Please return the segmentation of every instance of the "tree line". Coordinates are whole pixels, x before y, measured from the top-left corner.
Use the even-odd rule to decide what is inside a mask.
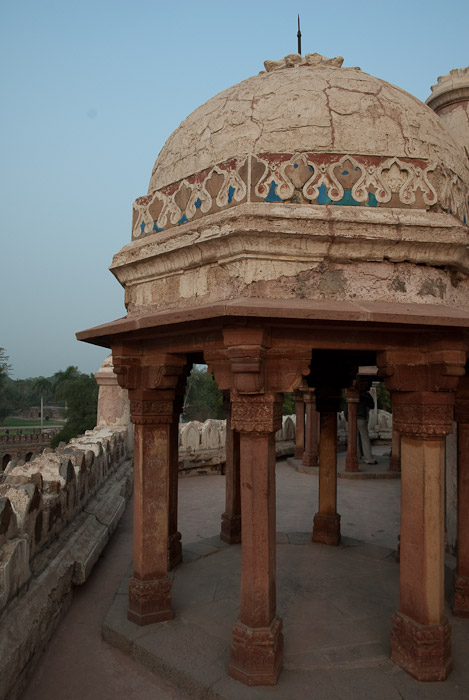
[[[63,407],[66,422],[61,430],[54,438],[50,446],[55,447],[62,441],[66,442],[90,429],[96,426],[97,410],[98,386],[94,376],[80,372],[77,367],[71,366],[55,373],[50,377],[41,376],[33,378],[13,380],[9,375],[12,369],[4,348],[0,348],[0,426],[7,416],[11,416],[34,407],[39,407],[42,401],[44,406],[55,404]]]

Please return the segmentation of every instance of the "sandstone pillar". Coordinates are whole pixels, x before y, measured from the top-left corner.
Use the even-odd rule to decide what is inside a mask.
[[[179,421],[182,410],[183,397],[178,397],[174,403],[174,412],[172,416],[172,421],[170,425],[170,462],[169,485],[168,535],[168,569],[170,570],[182,562],[182,551],[181,534],[178,530],[178,492],[179,470]]]
[[[455,585],[455,593],[453,614],[462,617],[469,617],[469,487],[469,376],[465,376],[461,381],[456,394],[455,417],[458,424],[458,498],[457,531],[457,573]]]
[[[318,511],[314,517],[312,541],[337,546],[340,542],[340,515],[336,512],[337,502],[337,411],[340,401],[340,397],[319,393],[318,398],[318,406],[320,413],[319,479],[319,504]]]
[[[241,502],[240,479],[240,459],[239,434],[232,428],[231,419],[231,402],[228,400],[224,402],[224,407],[226,415],[226,460],[225,477],[226,481],[225,494],[225,511],[222,515],[220,538],[230,544],[241,542]]]
[[[232,395],[232,426],[240,435],[241,493],[242,519],[242,556],[240,617],[234,627],[229,672],[232,677],[248,685],[275,685],[281,669],[283,650],[282,622],[276,615],[276,543],[275,520],[275,433],[281,426],[281,394],[266,393],[262,395]]]
[[[316,409],[316,398],[314,392],[314,388],[304,392],[304,400],[306,413],[305,449],[303,454],[302,463],[304,466],[311,467],[318,465],[318,413]]]
[[[347,452],[345,464],[345,471],[350,472],[359,472],[359,463],[357,453],[357,411],[359,399],[359,393],[357,388],[351,388],[346,391],[347,411]]]
[[[401,525],[400,548],[400,610],[392,618],[391,644],[393,660],[418,680],[443,680],[451,670],[451,643],[450,626],[445,616],[444,601],[444,477],[445,437],[452,429],[453,393],[441,391],[399,392],[393,392],[393,410],[396,429],[401,433]]]
[[[392,435],[392,442],[391,453],[389,463],[389,471],[401,472],[401,464],[400,449],[401,437],[398,431],[393,426]]]
[[[129,584],[129,601],[128,618],[137,624],[144,625],[170,619],[174,616],[171,607],[171,583],[167,576],[169,555],[168,550],[169,513],[172,452],[174,448],[173,428],[175,420],[173,407],[174,390],[130,390],[131,419],[134,424],[134,528],[133,574]]]
[[[298,389],[295,393],[296,423],[296,443],[294,457],[302,460],[305,448],[305,406],[303,392]]]

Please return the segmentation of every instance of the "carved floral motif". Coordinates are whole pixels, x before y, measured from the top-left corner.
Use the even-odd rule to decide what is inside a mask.
[[[281,401],[277,400],[275,395],[269,394],[263,395],[232,395],[232,415],[231,415],[232,427],[239,432],[273,433],[280,429],[282,424],[282,406]]]
[[[422,159],[321,153],[263,153],[240,158],[233,158],[137,199],[134,205],[132,235],[134,239],[160,232],[204,216],[245,202],[260,201],[270,203],[283,202],[376,207],[407,207],[427,209],[438,205],[437,209],[452,213],[465,223],[469,221],[469,193],[467,185],[454,172],[443,166]]]

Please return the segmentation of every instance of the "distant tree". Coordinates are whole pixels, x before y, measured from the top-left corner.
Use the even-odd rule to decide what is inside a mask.
[[[53,391],[54,391],[56,400],[66,400],[66,396],[63,396],[65,386],[68,381],[79,378],[81,374],[76,366],[70,366],[65,370],[56,372],[51,379],[51,383]]]
[[[12,368],[9,362],[9,358],[6,354],[5,349],[0,347],[0,425],[3,421],[11,412],[11,397],[9,389],[9,384],[11,380],[9,380],[9,374]]]
[[[377,400],[378,408],[384,410],[388,412],[392,412],[392,405],[390,392],[389,392],[382,381],[377,386]]]
[[[202,369],[194,367],[188,377],[184,402],[183,415],[185,421],[197,420],[203,422],[209,418],[221,419],[226,417],[223,408],[223,394],[219,389],[212,375],[207,372],[206,368]]]
[[[43,399],[43,403],[53,396],[53,391],[51,381],[47,378],[41,376],[34,379],[31,388],[33,392],[39,396],[39,400]]]
[[[295,414],[296,410],[296,404],[294,394],[291,392],[285,392],[283,396],[282,415],[290,415]]]
[[[67,442],[72,438],[94,428],[96,424],[97,413],[98,386],[93,374],[89,375],[78,372],[77,368],[72,368],[76,372],[71,372],[69,378],[62,381],[60,385],[60,397],[66,401],[66,423],[63,429],[56,435],[52,441],[51,446],[56,447],[62,441]]]

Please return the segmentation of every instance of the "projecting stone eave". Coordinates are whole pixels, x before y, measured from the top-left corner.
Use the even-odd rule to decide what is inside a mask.
[[[317,205],[251,203],[239,205],[233,208],[127,244],[114,257],[110,270],[124,287],[170,274],[179,274],[188,270],[254,255],[267,256],[272,260],[307,263],[327,259],[333,261],[391,261],[451,267],[465,275],[469,275],[469,227],[450,214],[414,209],[378,209]]]
[[[173,332],[181,345],[174,344],[173,351],[180,352],[188,348],[183,344],[192,342],[190,335],[181,335],[181,331],[190,331],[198,337],[201,327],[205,332],[209,326],[220,328],[227,323],[235,323],[240,320],[245,324],[294,325],[308,323],[308,328],[332,326],[336,327],[339,322],[344,329],[364,328],[369,324],[373,324],[373,330],[394,328],[405,332],[420,329],[424,332],[433,332],[436,327],[440,333],[445,327],[454,332],[460,330],[460,338],[469,342],[469,310],[457,309],[438,304],[401,304],[371,301],[363,302],[324,300],[265,300],[241,298],[177,311],[166,311],[131,314],[117,320],[75,333],[78,340],[103,347],[110,347],[119,343],[142,339],[148,337],[155,338],[155,329],[166,337]],[[379,336],[374,335],[370,348],[379,345]],[[389,342],[387,337],[383,342]]]

